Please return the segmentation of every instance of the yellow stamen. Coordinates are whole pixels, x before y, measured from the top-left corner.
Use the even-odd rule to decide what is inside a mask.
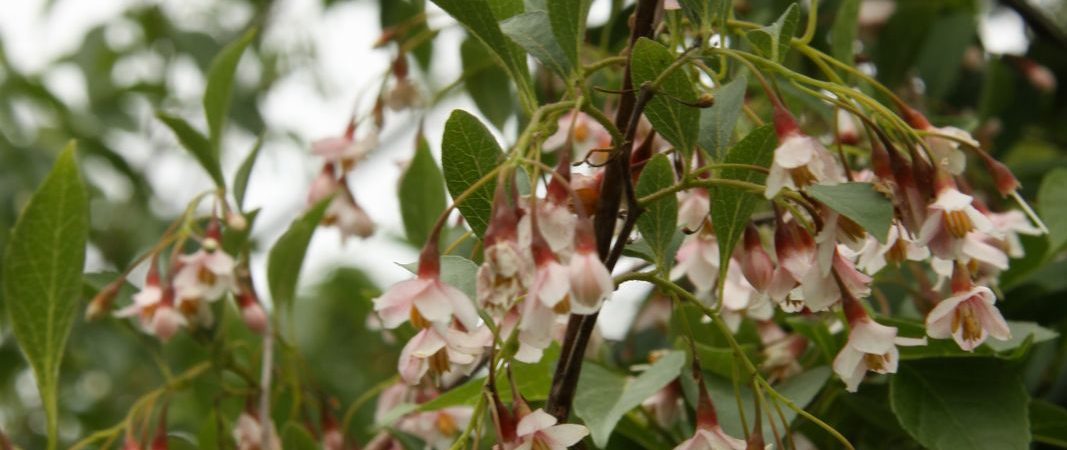
[[[963,210],[955,210],[953,211],[944,211],[943,216],[946,228],[953,237],[960,239],[964,237],[975,228],[971,220]]]
[[[421,329],[425,329],[430,327],[430,322],[422,316],[416,307],[412,307],[410,314],[410,320],[412,324],[416,328]]]
[[[566,295],[563,299],[553,306],[553,311],[558,314],[564,315],[569,313],[571,308],[570,306],[569,295]]]
[[[868,353],[864,355],[864,359],[867,365],[869,370],[876,372],[885,373],[887,369],[889,357],[888,354],[874,354]]]
[[[790,170],[790,175],[794,183],[798,187],[802,187],[814,184],[818,181],[815,175],[805,166],[801,166]]]
[[[965,341],[975,341],[981,338],[983,329],[977,317],[973,308],[967,301],[957,307],[952,322],[952,330],[955,334],[962,326],[962,336]]]
[[[446,373],[450,370],[450,363],[446,349],[442,348],[442,349],[433,354],[429,359],[430,372],[435,375],[438,375]]]
[[[458,431],[458,427],[455,421],[450,414],[444,413],[443,412],[438,414],[435,424],[440,433],[445,436],[454,436]]]

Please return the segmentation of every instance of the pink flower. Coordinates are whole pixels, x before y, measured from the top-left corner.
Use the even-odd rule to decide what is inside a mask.
[[[450,448],[457,435],[467,427],[474,411],[469,407],[451,407],[435,411],[422,412],[410,415],[397,424],[397,428],[413,435],[423,440],[429,448],[437,450],[446,450]]]
[[[550,249],[558,255],[565,261],[573,251],[574,237],[577,217],[565,203],[559,203],[549,200],[538,202],[536,212],[538,216],[539,228]],[[523,221],[528,221],[529,213],[523,217]]]
[[[498,183],[494,196],[493,217],[486,231],[485,240],[484,260],[477,273],[477,293],[479,302],[482,306],[491,308],[499,312],[507,310],[519,292],[529,284],[532,267],[531,257],[519,237],[517,209],[509,203],[506,192],[508,183],[502,178]]]
[[[844,381],[849,392],[856,392],[867,371],[883,374],[896,372],[899,359],[899,351],[896,345],[925,345],[925,340],[897,338],[897,328],[882,325],[875,322],[863,311],[858,317],[849,308],[863,309],[854,299],[846,300],[846,315],[856,317],[850,321],[851,329],[847,343],[834,359],[833,369]]]
[[[952,139],[938,136],[926,136],[924,139],[935,161],[931,161],[955,176],[962,173],[966,165],[966,156],[960,148],[958,140],[962,140],[970,146],[978,148],[979,144],[967,131],[954,127],[946,127],[938,128],[930,126],[925,130],[956,138]]]
[[[933,255],[948,260],[972,258],[1003,270],[1009,265],[1007,255],[1001,250],[986,243],[985,239],[993,226],[991,220],[972,205],[973,198],[960,192],[956,188],[946,186],[940,189],[936,200],[928,208],[927,218],[920,229],[918,243],[927,246]]]
[[[743,247],[739,247],[734,256],[739,263],[743,274],[748,282],[760,293],[766,293],[771,284],[774,274],[775,267],[770,257],[764,249],[758,230],[753,225],[748,225],[745,230]]]
[[[664,0],[663,9],[666,10],[677,10],[681,9],[681,7],[678,1],[679,0]]]
[[[267,423],[270,428],[269,448],[262,448],[262,431],[263,423],[253,414],[246,411],[239,416],[233,432],[233,436],[237,446],[238,450],[282,450],[281,441],[272,423]]]
[[[428,371],[438,375],[449,372],[454,364],[465,366],[474,363],[492,341],[492,335],[486,327],[482,327],[470,333],[439,325],[424,328],[411,339],[401,352],[398,363],[398,371],[405,382],[412,385],[417,384]]]
[[[696,287],[698,294],[708,293],[713,288],[717,279],[720,265],[719,256],[719,248],[714,233],[710,224],[706,224],[699,231],[686,237],[676,255],[676,265],[671,269],[670,274],[671,279],[677,279],[686,276],[691,283]]]
[[[780,144],[775,150],[774,159],[766,182],[765,197],[769,199],[774,198],[783,187],[796,189],[813,184],[831,184],[839,182],[844,179],[843,171],[826,148],[814,138],[795,130],[780,139]]]
[[[556,132],[544,141],[543,146],[546,152],[552,152],[565,146],[571,136],[573,122],[573,153],[583,159],[589,151],[598,148],[611,147],[611,135],[601,124],[582,112],[572,112],[561,116],[558,120],[558,127]]]
[[[329,163],[325,163],[321,172],[314,178],[308,190],[307,199],[307,206],[311,207],[329,196],[338,190],[340,185],[334,173],[334,166]]]
[[[454,315],[469,331],[477,328],[479,317],[472,301],[462,291],[441,281],[439,263],[436,247],[436,240],[431,240],[420,258],[418,276],[414,279],[403,281],[392,286],[381,296],[373,300],[375,310],[381,318],[385,328],[394,329],[410,317],[415,326],[424,328],[429,325],[425,321],[447,324]]]
[[[218,248],[218,242],[212,238],[207,238],[204,242],[203,248],[192,254],[179,256],[181,265],[174,277],[173,282],[177,297],[182,300],[194,300],[215,301],[236,288],[236,278],[234,273],[235,263],[232,257]]]
[[[370,237],[374,233],[376,226],[373,220],[357,202],[351,192],[345,187],[333,198],[324,215],[323,224],[336,226],[340,232],[343,240],[354,236],[362,238]]]
[[[515,450],[563,450],[575,444],[589,434],[588,429],[582,425],[572,424],[557,424],[558,420],[541,409],[537,409],[522,418],[517,425],[516,432],[519,443]]]
[[[665,386],[652,396],[642,402],[642,406],[651,412],[657,423],[662,427],[668,429],[672,428],[673,424],[680,418],[683,410],[684,404],[680,382],[676,379]]]
[[[176,334],[179,329],[188,325],[185,317],[172,306],[162,302],[155,310],[151,318],[150,327],[151,333],[157,336],[162,342],[167,342]]]
[[[312,143],[312,153],[324,158],[327,162],[340,164],[344,169],[350,169],[378,145],[378,132],[372,129],[362,140],[355,140],[355,124],[350,124],[343,136],[319,139]]]
[[[899,264],[905,260],[922,261],[930,257],[930,251],[924,246],[918,245],[915,241],[902,234],[902,225],[896,221],[890,228],[885,244],[881,244],[872,236],[868,235],[865,246],[858,253],[857,267],[872,275],[877,273],[889,263]]]
[[[719,425],[709,428],[703,428],[697,429],[693,437],[676,446],[674,450],[746,450],[747,444],[744,440],[735,438],[725,433]]]
[[[945,339],[952,337],[964,351],[972,351],[983,343],[989,335],[1001,341],[1011,339],[1010,328],[994,304],[996,300],[995,296],[989,288],[984,286],[973,286],[969,289],[959,292],[937,304],[926,317],[927,334],[934,339]]]
[[[1023,257],[1025,253],[1019,235],[1029,235],[1034,236],[1043,234],[1042,230],[1032,224],[1021,211],[1015,210],[1011,210],[1001,213],[991,213],[987,215],[992,225],[991,235],[1003,241],[1006,245],[1008,257],[1019,258]]]
[[[244,290],[237,296],[237,300],[244,323],[253,331],[258,334],[263,335],[268,331],[269,319],[265,311],[259,303],[254,293],[250,290]]]
[[[592,225],[588,217],[580,218],[576,235],[576,252],[572,257],[569,264],[571,311],[576,314],[591,314],[598,311],[602,303],[610,297],[614,290],[614,282],[609,271],[597,255],[592,230]]]
[[[684,229],[692,231],[698,230],[704,223],[705,218],[709,215],[710,209],[710,200],[707,190],[702,188],[695,188],[679,193],[678,223],[682,225]]]

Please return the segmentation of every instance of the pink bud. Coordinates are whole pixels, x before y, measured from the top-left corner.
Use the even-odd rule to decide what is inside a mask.
[[[253,303],[249,305],[241,307],[242,318],[246,325],[253,331],[261,335],[266,335],[268,324],[268,318],[263,308],[257,303]]]
[[[1007,166],[994,158],[987,153],[983,152],[979,152],[988,168],[993,178],[998,191],[1003,195],[1008,195],[1019,189],[1020,185],[1018,180]]]
[[[312,182],[307,195],[307,202],[309,206],[313,205],[332,194],[338,189],[338,183],[334,175],[333,165],[329,163],[323,165],[322,171]]]
[[[760,292],[765,292],[769,285],[774,273],[774,265],[770,257],[764,249],[760,238],[759,233],[755,227],[750,224],[746,228],[744,236],[744,255],[740,258],[741,264],[742,272],[750,284]]]

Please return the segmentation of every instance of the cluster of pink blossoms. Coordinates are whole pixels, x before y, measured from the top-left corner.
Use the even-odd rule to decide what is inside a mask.
[[[331,198],[323,219],[324,225],[337,227],[343,239],[353,236],[364,238],[371,236],[374,232],[376,227],[372,219],[357,202],[347,182],[347,173],[354,169],[378,144],[377,130],[373,129],[360,139],[356,139],[356,127],[354,122],[349,124],[342,136],[323,138],[312,143],[312,152],[325,160],[319,174],[312,182],[307,195],[307,202],[309,207],[327,198]]]

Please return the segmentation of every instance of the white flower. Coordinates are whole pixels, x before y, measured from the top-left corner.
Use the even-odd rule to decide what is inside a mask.
[[[542,409],[538,409],[523,417],[519,422],[516,429],[516,434],[520,443],[515,450],[563,450],[575,444],[590,433],[585,426],[574,424],[557,424],[557,419],[547,413]]]
[[[812,184],[832,184],[842,181],[844,177],[843,171],[830,152],[815,139],[798,132],[788,134],[775,150],[773,163],[766,181],[765,197],[769,199],[775,197],[784,186],[794,189]]]
[[[600,308],[602,303],[608,299],[614,290],[614,283],[609,272],[603,263],[592,249],[580,249],[572,256],[569,267],[571,302],[571,310],[576,314],[591,314],[597,312]]]
[[[744,440],[732,437],[725,433],[720,426],[716,426],[709,428],[701,428],[697,429],[693,437],[676,446],[674,450],[746,450],[747,444]]]
[[[1007,340],[1011,338],[1010,329],[1001,314],[994,305],[996,299],[992,291],[986,286],[975,286],[968,290],[958,293],[938,303],[926,318],[927,333],[931,338],[942,339],[953,338],[964,351],[972,351],[984,342],[989,335],[999,340]]]
[[[860,383],[867,371],[883,374],[896,372],[899,360],[899,351],[896,345],[921,345],[924,341],[897,337],[897,328],[878,324],[866,316],[853,321],[847,344],[835,358],[833,364],[833,369],[844,381],[849,392],[856,392]]]
[[[966,155],[959,149],[960,143],[955,139],[962,140],[971,146],[976,148],[980,145],[967,131],[954,127],[930,127],[926,130],[957,138],[953,139],[937,136],[928,136],[924,139],[934,159],[934,163],[954,175],[959,175],[966,166]]]
[[[671,279],[677,279],[685,276],[697,289],[698,294],[708,293],[714,286],[718,275],[720,265],[719,256],[719,248],[714,233],[709,226],[705,226],[701,231],[687,236],[678,250],[676,256],[676,265],[671,269],[670,274]]]
[[[232,257],[220,249],[214,249],[210,250],[202,248],[195,253],[180,256],[181,267],[174,277],[174,287],[176,295],[179,300],[193,300],[216,301],[228,292],[232,292],[236,287],[236,278],[234,273],[235,263]],[[211,244],[204,243],[206,247],[211,248]]]
[[[233,436],[239,450],[282,450],[281,441],[272,422],[267,425],[270,427],[269,449],[262,448],[262,424],[259,419],[248,412],[242,412],[238,419],[233,432]]]
[[[1034,236],[1042,234],[1042,231],[1031,223],[1029,219],[1020,211],[1016,210],[1011,210],[1001,213],[991,213],[987,216],[990,220],[992,224],[992,230],[990,233],[992,236],[1001,240],[1006,244],[1008,255],[1013,258],[1020,258],[1024,256],[1024,249],[1020,240],[1019,235],[1021,234]]]

